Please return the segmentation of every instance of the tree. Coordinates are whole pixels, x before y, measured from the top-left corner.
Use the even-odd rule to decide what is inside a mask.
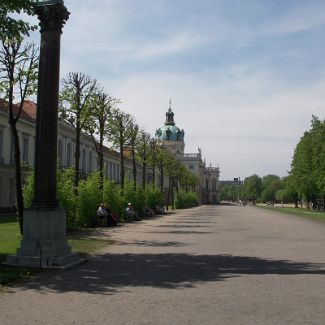
[[[89,129],[89,123],[93,108],[92,103],[93,96],[98,92],[97,85],[97,80],[90,77],[82,73],[76,72],[70,72],[63,80],[63,88],[60,95],[60,116],[75,128],[75,177],[74,184],[76,193],[77,193],[80,176],[79,168],[80,160],[80,138],[82,130],[86,130]]]
[[[130,131],[129,133],[130,137],[129,142],[129,149],[131,154],[133,171],[133,185],[134,191],[136,191],[137,183],[137,173],[136,154],[136,150],[139,140],[139,126],[135,123],[131,123],[130,127]]]
[[[239,185],[233,185],[235,184],[230,185],[226,184],[227,185],[222,186],[220,196],[221,196],[221,200],[231,201],[236,202],[240,196],[240,192],[241,186]]]
[[[262,181],[260,177],[255,174],[246,178],[245,178],[243,186],[242,185],[241,195],[244,200],[248,200],[253,202],[254,205],[256,201],[259,197],[261,193],[262,185]]]
[[[275,192],[275,201],[280,202],[290,203],[294,202],[295,203],[295,207],[298,208],[298,197],[299,199],[298,193],[293,186],[291,177],[290,175],[288,176],[283,178],[282,181],[282,188]]]
[[[175,158],[170,152],[166,152],[165,165],[165,170],[169,178],[169,183],[167,195],[167,202],[169,202],[169,199],[171,195],[172,205],[173,210],[174,208],[174,188],[176,180],[180,180],[183,170],[183,166],[180,161]]]
[[[275,196],[276,192],[282,188],[283,186],[282,182],[279,176],[275,175],[267,175],[262,178],[262,184],[261,201],[264,202],[270,201],[274,202],[275,200]]]
[[[292,181],[300,196],[307,201],[308,208],[311,200],[315,208],[317,197],[323,194],[323,203],[325,200],[325,164],[324,160],[325,156],[325,147],[324,143],[325,139],[325,121],[321,121],[313,115],[311,123],[311,129],[305,132],[296,146],[291,166],[290,176]]]
[[[125,173],[124,166],[124,151],[128,148],[130,139],[130,132],[131,128],[134,124],[134,117],[129,114],[122,111],[118,109],[114,109],[112,115],[111,125],[110,132],[108,136],[108,140],[112,142],[114,147],[118,149],[120,154],[120,167],[121,189],[123,194],[124,188],[124,177]]]
[[[162,146],[160,146],[158,147],[157,156],[157,162],[158,168],[160,175],[160,180],[159,182],[161,194],[163,192],[164,188],[164,177],[166,169],[167,164],[170,156],[170,154],[168,150]]]
[[[104,141],[105,137],[109,134],[110,126],[110,122],[112,115],[113,110],[119,101],[112,97],[102,91],[100,91],[93,96],[90,102],[92,114],[89,116],[89,120],[86,126],[87,130],[91,136],[98,156],[99,166],[100,190],[103,191],[103,183],[104,177],[103,173],[104,165],[104,155],[103,151],[104,147]]]
[[[25,99],[36,92],[37,82],[38,50],[33,43],[28,43],[23,46],[23,40],[21,36],[13,38],[1,38],[0,61],[0,92],[8,102],[8,118],[13,141],[14,150],[15,170],[17,205],[21,233],[23,233],[23,215],[24,205],[22,189],[21,163],[19,139],[17,124],[22,113],[24,102]],[[14,99],[20,99],[19,105],[14,105]]]
[[[157,160],[157,156],[159,145],[159,143],[157,139],[155,138],[151,138],[149,142],[149,163],[151,164],[152,172],[152,184],[154,189],[156,185],[156,170]]]
[[[9,39],[20,37],[22,35],[29,36],[29,32],[36,29],[38,26],[31,25],[27,22],[21,19],[14,18],[9,14],[13,13],[17,13],[24,12],[30,15],[34,15],[34,9],[33,5],[30,0],[1,0],[0,13],[0,35]]]
[[[139,138],[137,150],[138,159],[142,164],[142,186],[143,190],[145,190],[146,182],[146,174],[147,166],[149,159],[149,153],[150,147],[149,149],[150,141],[150,134],[143,130],[141,130],[139,134]]]

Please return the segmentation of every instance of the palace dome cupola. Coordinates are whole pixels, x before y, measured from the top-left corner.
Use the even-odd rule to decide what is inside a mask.
[[[174,114],[171,108],[171,102],[170,100],[169,108],[167,112],[166,113],[166,120],[163,126],[160,128],[156,130],[156,138],[162,142],[168,147],[178,154],[182,154],[184,149],[184,130],[176,126],[174,119]]]

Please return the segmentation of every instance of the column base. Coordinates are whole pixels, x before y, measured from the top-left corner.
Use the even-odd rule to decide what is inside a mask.
[[[24,211],[24,234],[20,244],[20,248],[17,249],[16,255],[11,255],[7,256],[7,260],[4,264],[8,265],[32,267],[51,268],[65,269],[81,263],[85,261],[85,259],[80,258],[78,254],[71,252],[71,248],[67,245],[66,230],[66,214],[64,210],[60,208],[52,209],[44,209],[33,208]]]

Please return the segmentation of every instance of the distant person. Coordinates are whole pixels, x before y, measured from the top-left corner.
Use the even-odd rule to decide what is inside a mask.
[[[99,221],[103,221],[100,223],[106,223],[107,225],[107,216],[108,214],[106,209],[105,208],[104,202],[103,204],[102,202],[99,206],[99,207],[97,211],[97,216]]]
[[[127,208],[125,210],[126,217],[132,221],[139,221],[142,219],[137,218],[135,211],[134,211],[132,203],[128,203]]]

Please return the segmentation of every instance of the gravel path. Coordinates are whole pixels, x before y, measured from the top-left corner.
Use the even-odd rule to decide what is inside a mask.
[[[202,206],[191,210],[180,210],[173,214],[126,225],[105,231],[108,237],[117,241],[85,263],[67,271],[46,271],[26,284],[8,288],[7,292],[0,293],[0,324],[7,324],[143,324],[215,324],[219,325],[256,324],[288,324],[301,325],[310,324],[325,325],[325,223],[277,213],[253,207],[225,206]]]

